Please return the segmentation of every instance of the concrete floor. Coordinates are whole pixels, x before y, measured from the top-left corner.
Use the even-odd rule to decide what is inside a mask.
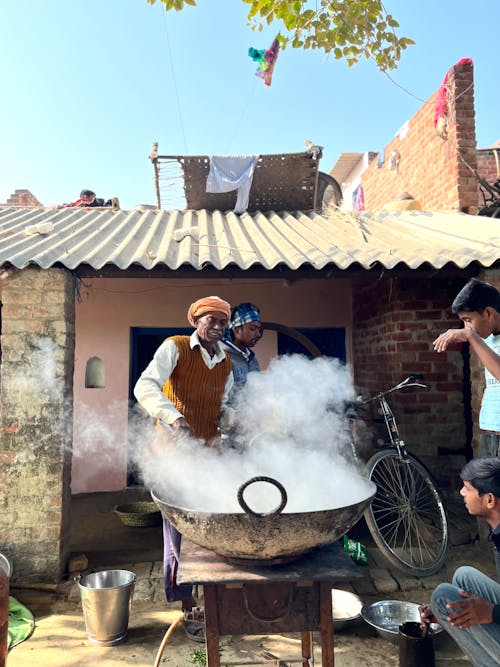
[[[73,555],[86,554],[90,570],[119,568],[134,571],[138,578],[134,594],[127,637],[123,643],[113,647],[93,646],[88,640],[83,617],[79,590],[73,578],[68,577],[55,587],[13,586],[10,593],[28,607],[35,615],[36,625],[33,635],[10,652],[7,667],[75,667],[98,664],[103,667],[130,665],[145,667],[153,665],[163,636],[168,626],[180,618],[180,604],[166,604],[163,593],[161,526],[146,528],[125,528],[112,510],[116,504],[149,497],[143,490],[128,490],[120,493],[102,494],[81,494],[73,498],[71,548]],[[469,540],[477,528],[459,503],[450,514],[452,544],[447,564],[440,574],[424,579],[402,575],[388,566],[372,542],[362,522],[349,533],[367,545],[370,563],[364,578],[342,587],[354,590],[364,602],[388,598],[409,600],[419,603],[427,602],[434,586],[440,581],[449,580],[454,569],[461,564],[473,564],[493,576],[494,566],[490,549]],[[361,618],[335,634],[335,667],[357,667],[368,664],[372,667],[395,667],[399,664],[398,646],[380,637]],[[279,657],[300,660],[300,638],[295,634],[259,636],[232,636],[221,638],[222,661],[237,662],[263,660],[265,651]],[[201,644],[188,640],[180,626],[173,633],[160,664],[170,667],[183,667],[199,664]],[[436,667],[457,667],[470,664],[444,632],[435,639]],[[316,648],[316,664],[320,664],[320,654]],[[267,664],[278,664],[271,660]]]

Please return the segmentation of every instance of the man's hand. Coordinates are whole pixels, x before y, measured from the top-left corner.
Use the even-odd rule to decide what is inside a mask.
[[[447,607],[451,612],[447,619],[451,624],[462,629],[475,625],[492,623],[494,604],[485,599],[462,590],[461,589],[460,594],[464,599],[449,603]]]
[[[438,336],[433,342],[434,351],[441,352],[446,350],[449,345],[460,343],[468,342],[470,337],[470,330],[466,328],[460,329],[450,329]]]
[[[180,417],[171,424],[172,428],[177,431],[179,435],[186,435],[191,437],[195,436],[193,428],[189,424],[184,417]]]
[[[424,629],[427,626],[432,623],[439,623],[438,619],[434,615],[430,605],[419,605],[419,611],[421,623],[421,627]]]

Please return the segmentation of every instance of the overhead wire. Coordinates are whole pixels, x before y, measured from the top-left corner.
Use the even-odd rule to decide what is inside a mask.
[[[91,282],[89,282],[84,278],[76,276],[82,286],[89,292],[93,290],[115,294],[121,294],[136,295],[163,290],[186,289],[192,289],[193,286],[191,282],[180,283],[179,281],[172,282],[166,278],[164,284],[144,289],[134,290],[127,289],[123,290],[100,287]],[[267,286],[271,284],[282,284],[283,278],[278,278],[271,279],[245,279],[245,285],[258,286]],[[211,285],[215,287],[219,284],[216,279],[209,280],[204,279],[204,286]],[[81,294],[81,287],[79,287],[79,294]],[[231,282],[235,278],[229,278]]]
[[[428,104],[434,107],[434,102],[431,102],[420,97],[416,95],[409,90],[404,86],[398,83],[388,72],[384,70],[383,73],[389,80],[392,84],[404,91],[404,92],[418,101],[424,104]],[[351,34],[355,39],[355,34],[353,30],[350,25],[346,22],[342,15],[337,14],[344,26]],[[467,88],[457,95],[455,96],[455,100],[457,100],[463,95],[473,86],[472,82]],[[382,8],[387,16],[388,13],[383,3],[381,3]],[[373,55],[368,52],[368,57],[373,59]],[[395,33],[394,29],[393,31],[394,35]]]
[[[251,102],[253,99],[259,82],[256,77],[253,84],[250,88],[249,93],[241,111],[240,115],[230,139],[226,145],[226,152],[229,153],[230,148],[239,131]]]
[[[180,100],[177,83],[171,47],[166,17],[167,11],[162,1],[160,4],[163,18],[164,29],[165,31],[167,48],[168,52],[173,85],[175,95],[180,129],[183,141],[185,151],[188,152],[188,148],[182,115]]]

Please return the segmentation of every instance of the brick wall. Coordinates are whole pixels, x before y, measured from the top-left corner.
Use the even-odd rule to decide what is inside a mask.
[[[8,198],[5,204],[0,204],[0,207],[41,207],[43,206],[40,202],[29,190],[25,189],[16,189],[14,193]]]
[[[29,268],[13,274],[2,283],[2,297],[0,443],[0,549],[13,563],[13,580],[25,582],[58,582],[64,569],[67,550],[70,492],[71,438],[72,391],[74,348],[74,301],[73,280],[69,271],[57,269],[41,270]]]
[[[432,341],[443,331],[458,324],[456,316],[449,311],[454,297],[464,284],[464,279],[455,280],[434,278],[430,279],[413,278],[387,278],[355,284],[353,294],[353,364],[357,388],[364,394],[372,394],[394,385],[408,375],[421,372],[428,390],[413,389],[393,394],[390,402],[398,419],[402,437],[410,450],[429,464],[443,486],[456,485],[458,472],[465,461],[464,455],[439,455],[438,448],[463,449],[466,441],[465,417],[463,395],[463,358],[458,350],[437,355],[432,348]]]
[[[500,148],[495,149],[479,149],[477,152],[477,170],[480,176],[490,184],[492,184],[500,178]],[[483,206],[484,202],[482,195],[479,193],[479,204]],[[495,158],[495,152],[496,153],[497,161]]]
[[[383,166],[379,168],[375,159],[361,176],[366,210],[380,210],[388,202],[395,199],[403,192],[408,192],[421,203],[423,210],[466,210],[477,205],[478,197],[477,180],[464,163],[458,157],[459,152],[472,167],[476,168],[476,148],[473,73],[472,65],[467,63],[450,68],[448,79],[448,137],[444,139],[437,135],[434,123],[434,117],[438,91],[431,96],[408,122],[406,132],[401,130],[385,148]],[[398,168],[388,169],[389,161],[395,150],[400,156]]]
[[[490,148],[488,149],[479,149],[477,152],[477,170],[481,177],[482,177],[490,183],[492,183],[500,178],[500,148],[494,149]],[[498,169],[495,157],[495,151],[498,157]]]

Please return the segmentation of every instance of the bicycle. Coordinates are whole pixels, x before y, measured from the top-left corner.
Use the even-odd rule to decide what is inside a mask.
[[[412,375],[393,387],[370,398],[359,398],[357,404],[368,404],[377,400],[389,435],[389,442],[369,458],[366,467],[368,477],[377,485],[377,491],[371,504],[364,514],[368,528],[377,546],[390,563],[404,572],[417,576],[428,576],[437,572],[445,561],[449,538],[447,518],[442,497],[431,474],[420,460],[408,451],[400,436],[395,417],[386,398],[388,394],[406,387],[427,387]]]

